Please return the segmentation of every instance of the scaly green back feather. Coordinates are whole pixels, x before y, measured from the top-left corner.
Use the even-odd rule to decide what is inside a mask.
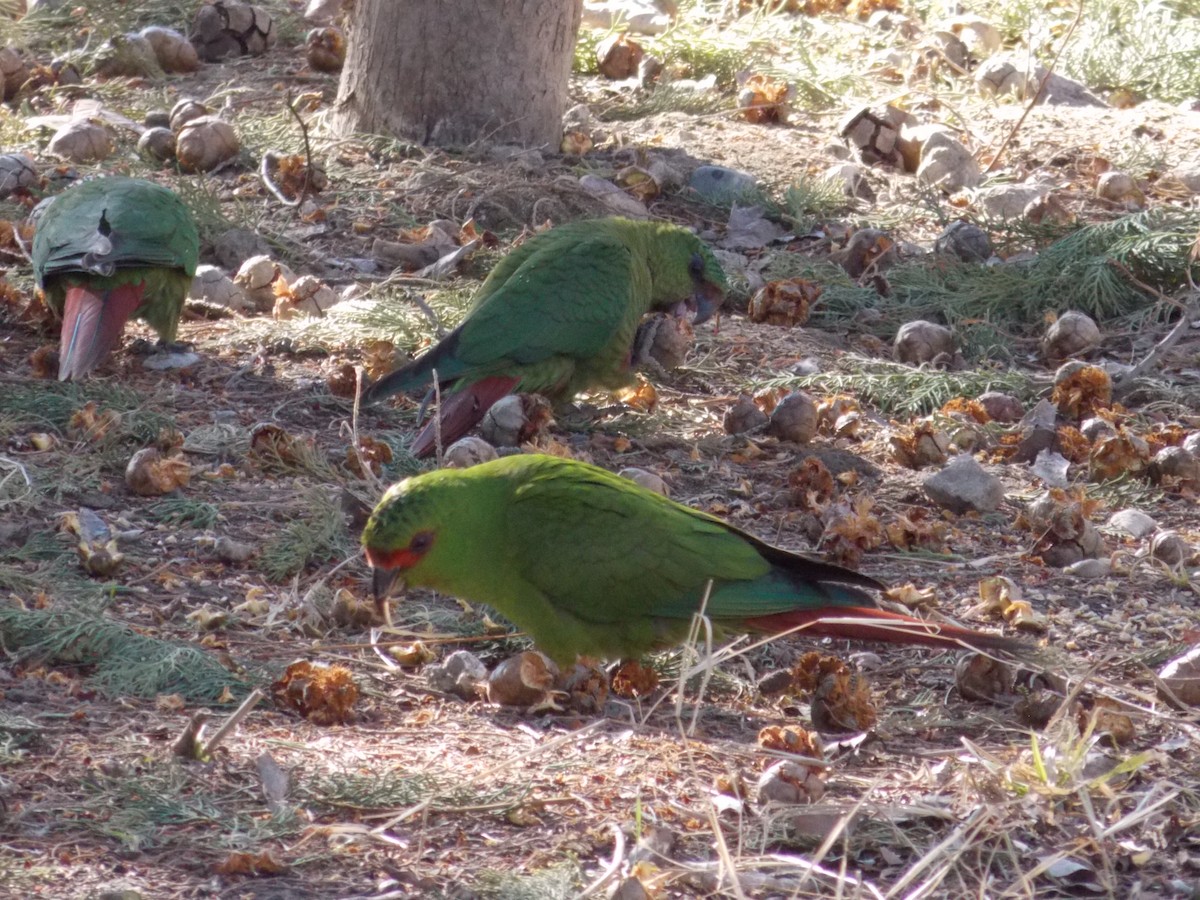
[[[540,455],[517,455],[463,470],[443,470],[411,478],[392,488],[381,501],[362,536],[369,553],[378,558],[405,547],[421,531],[434,534],[430,549],[402,573],[407,583],[490,604],[531,634],[540,649],[561,662],[580,654],[626,657],[640,655],[655,646],[680,639],[699,607],[708,580],[715,582],[706,612],[717,625],[799,608],[872,602],[855,584],[876,586],[871,579],[770,547],[721,520],[672,501],[599,468],[578,462]]]
[[[184,300],[198,264],[200,238],[189,208],[173,191],[145,180],[111,175],[82,182],[57,195],[41,215],[33,241],[32,260],[38,283],[44,288],[49,305],[61,313],[68,282],[84,283],[100,293],[114,285],[146,282],[142,306],[135,312],[168,341],[174,339]]]

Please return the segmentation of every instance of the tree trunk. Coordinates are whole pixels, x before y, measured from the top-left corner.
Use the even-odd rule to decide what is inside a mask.
[[[358,133],[386,134],[421,144],[464,146],[479,140],[558,147],[582,0],[355,0],[351,21],[347,56],[332,122],[335,132],[343,136]]]

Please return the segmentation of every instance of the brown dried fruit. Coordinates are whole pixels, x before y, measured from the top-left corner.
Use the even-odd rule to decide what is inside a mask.
[[[295,711],[308,720],[318,725],[343,724],[351,720],[358,697],[358,689],[349,670],[339,665],[325,665],[301,660],[289,665],[282,676],[271,687],[276,704]]]
[[[747,314],[752,321],[782,326],[792,326],[803,325],[808,319],[811,307],[820,296],[824,287],[819,283],[808,279],[798,277],[768,283],[753,295],[750,301]]]
[[[275,859],[271,850],[265,850],[258,853],[242,852],[233,852],[220,863],[215,866],[213,871],[219,875],[242,875],[255,876],[280,874],[288,870],[287,865]]]
[[[1076,723],[1081,732],[1085,732],[1090,728],[1094,734],[1108,736],[1114,744],[1123,746],[1132,742],[1136,737],[1136,731],[1132,718],[1120,710],[1123,708],[1115,701],[1105,697],[1097,697],[1091,700],[1090,708],[1082,702],[1076,710]]]
[[[1050,398],[1063,417],[1074,422],[1095,414],[1096,410],[1106,409],[1112,405],[1112,384],[1110,376],[1102,368],[1075,361],[1060,366],[1055,375],[1055,384]]]
[[[159,65],[166,73],[184,73],[196,71],[199,67],[199,58],[195,47],[179,32],[173,29],[160,26],[148,26],[139,33],[141,37],[149,42]]]
[[[864,676],[846,672],[828,674],[820,680],[811,703],[811,716],[814,727],[823,734],[835,734],[869,730],[877,721],[877,714],[869,685]]]
[[[852,499],[841,499],[831,506],[825,517],[826,532],[820,544],[821,549],[842,565],[853,567],[857,565],[865,551],[875,549],[883,543],[885,536],[883,526],[874,512],[874,502],[869,495],[862,494]]]
[[[1090,480],[1098,482],[1121,477],[1127,474],[1137,474],[1143,472],[1149,464],[1149,447],[1143,439],[1121,426],[1115,434],[1100,437],[1093,446],[1088,458]]]
[[[741,395],[723,417],[723,427],[727,434],[742,434],[761,427],[767,423],[768,417],[755,403],[749,395]]]
[[[240,141],[232,125],[216,116],[202,116],[188,121],[178,132],[176,143],[176,155],[181,168],[186,172],[210,172],[236,157],[240,150]]]
[[[340,29],[334,26],[311,29],[306,37],[305,44],[306,57],[309,64],[316,71],[331,73],[340,72],[345,62],[346,48],[345,38]]]
[[[360,436],[357,454],[352,447],[347,449],[346,466],[353,473],[359,477],[366,477],[361,465],[365,463],[372,473],[377,477],[381,474],[384,466],[393,461],[393,452],[389,444],[367,436]]]
[[[1020,699],[1014,706],[1014,715],[1022,725],[1039,730],[1046,727],[1061,707],[1064,701],[1062,696],[1047,690],[1039,689]]]
[[[659,686],[659,676],[656,670],[636,660],[627,660],[619,665],[611,678],[611,690],[615,695],[630,699],[636,699],[648,696]]]
[[[119,414],[111,410],[100,411],[95,401],[88,401],[85,405],[76,411],[69,420],[67,426],[67,436],[74,440],[97,444],[113,429],[120,424],[121,418]]]
[[[545,655],[537,651],[525,651],[500,663],[490,674],[486,684],[487,701],[500,705],[527,707],[533,707],[545,701],[560,677],[558,666]]]
[[[966,699],[976,701],[992,702],[1011,695],[1014,689],[1014,674],[1011,667],[1005,663],[984,655],[972,653],[964,655],[957,663],[955,673],[957,690]]]
[[[1043,355],[1048,361],[1057,362],[1071,357],[1089,354],[1099,346],[1101,339],[1101,333],[1095,321],[1086,314],[1076,311],[1068,311],[1051,323],[1042,339],[1041,347]]]
[[[889,436],[888,443],[893,459],[898,463],[908,468],[919,469],[935,465],[940,465],[946,461],[950,443],[950,438],[929,419],[916,421],[912,426],[903,428]]]
[[[607,38],[597,45],[596,55],[599,72],[607,78],[614,80],[623,80],[636,75],[639,65],[645,54],[644,48],[627,34],[621,33]]]
[[[133,493],[143,496],[155,496],[169,493],[181,487],[185,487],[190,482],[191,470],[190,465],[182,455],[166,455],[156,447],[148,447],[139,451],[130,459],[125,471],[125,483]]]
[[[204,104],[194,98],[183,98],[175,103],[169,114],[169,126],[173,132],[178,132],[189,122],[209,115],[210,111]]]
[[[944,326],[923,320],[918,320],[903,324],[896,335],[893,350],[896,359],[908,365],[917,366],[933,362],[936,358],[947,355],[952,357],[955,351],[955,342],[953,332]]]
[[[771,413],[769,419],[768,432],[781,439],[807,445],[817,433],[818,417],[817,407],[809,395],[799,390],[788,394],[780,400]]]
[[[844,661],[836,657],[830,656],[824,656],[815,651],[810,651],[802,656],[791,668],[793,685],[796,690],[802,692],[814,692],[825,675],[833,673],[849,673],[850,669]]]
[[[357,394],[357,378],[355,367],[347,363],[339,366],[327,378],[326,385],[332,395],[349,399]]]
[[[75,120],[61,127],[51,139],[48,148],[49,152],[72,162],[81,163],[95,162],[106,158],[112,154],[114,147],[113,139],[107,128],[101,124],[85,120]]]
[[[809,456],[788,474],[788,484],[791,502],[795,506],[811,512],[822,512],[836,492],[838,486],[829,470],[817,456]]]
[[[808,731],[793,725],[776,725],[763,728],[757,735],[757,744],[764,749],[782,751],[792,754],[820,759],[824,759],[823,745],[820,737],[817,733]]]
[[[396,347],[392,342],[384,340],[375,340],[367,344],[363,351],[363,365],[367,375],[373,380],[377,380],[397,368],[401,361]]]
[[[559,683],[559,688],[568,695],[568,702],[571,708],[585,714],[601,713],[608,699],[609,688],[608,679],[604,672],[594,665],[577,663],[570,672],[566,673]]]
[[[739,88],[737,101],[739,112],[749,122],[758,124],[776,122],[786,123],[790,113],[789,103],[792,92],[789,83],[776,81],[767,75],[753,74],[739,79]]]

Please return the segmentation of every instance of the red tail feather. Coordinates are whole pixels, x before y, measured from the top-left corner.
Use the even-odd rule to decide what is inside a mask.
[[[79,379],[87,375],[99,365],[116,346],[127,321],[142,303],[144,283],[119,285],[103,292],[96,292],[83,285],[69,285],[66,290],[60,345],[59,380]]]
[[[483,418],[489,408],[500,399],[512,392],[520,379],[514,377],[490,376],[444,396],[439,411],[441,438],[443,446],[447,446],[462,436]],[[418,457],[427,456],[434,451],[437,439],[437,422],[429,420],[414,441],[412,447],[413,454]]]
[[[794,610],[745,620],[744,625],[750,630],[766,633],[778,633],[802,627],[805,633],[844,638],[881,641],[945,648],[967,646],[981,650],[1020,653],[1024,646],[1019,640],[948,624],[927,621],[904,615],[870,607],[829,606],[814,609]]]

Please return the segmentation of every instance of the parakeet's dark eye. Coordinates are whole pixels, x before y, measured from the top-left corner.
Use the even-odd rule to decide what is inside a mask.
[[[689,266],[691,275],[696,278],[700,278],[704,274],[705,268],[703,257],[698,253],[692,255]]]
[[[434,533],[431,531],[422,531],[413,536],[409,545],[409,550],[418,554],[426,552],[432,546],[434,539]]]

